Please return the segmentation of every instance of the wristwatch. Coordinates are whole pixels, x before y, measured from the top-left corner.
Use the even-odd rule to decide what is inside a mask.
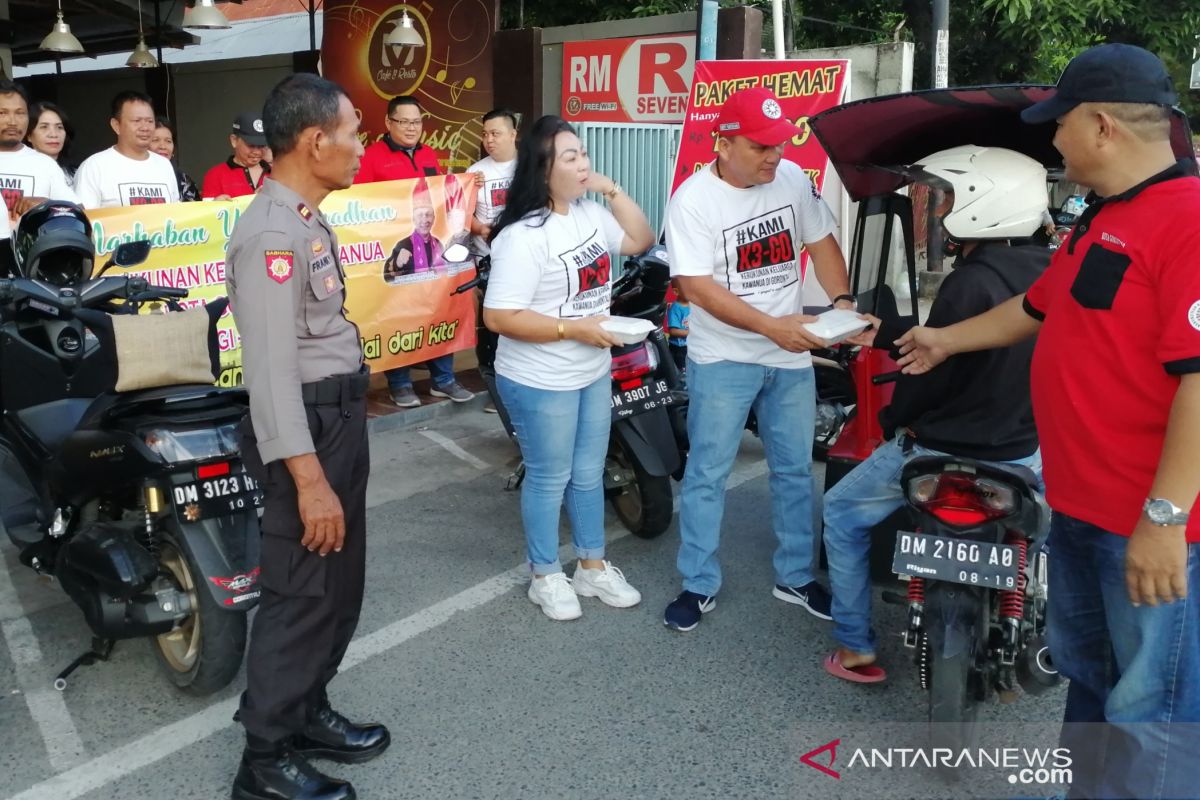
[[[1148,520],[1154,525],[1163,527],[1188,524],[1189,513],[1176,506],[1169,500],[1161,498],[1148,498],[1143,505],[1143,511]]]
[[[623,191],[623,189],[619,183],[614,182],[612,189],[602,195],[611,202],[617,195]]]

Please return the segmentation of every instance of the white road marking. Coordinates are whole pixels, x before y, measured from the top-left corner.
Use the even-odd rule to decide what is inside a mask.
[[[232,725],[232,718],[240,699],[234,697],[215,704],[38,783],[6,800],[73,800],[166,758]],[[398,621],[356,639],[348,649],[340,671],[346,671],[375,656],[380,655],[421,634],[443,625],[457,615],[482,606],[525,584],[529,575],[527,564],[521,564]],[[766,462],[760,459],[743,467],[735,468],[728,481],[726,491],[730,491],[749,481],[767,475]],[[628,536],[628,531],[615,524],[606,528],[606,541],[613,542]],[[560,559],[567,562],[573,555],[572,545],[564,545],[560,550]],[[231,776],[235,765],[231,760],[230,771]]]
[[[480,470],[487,470],[491,468],[489,464],[468,452],[461,447],[451,439],[440,433],[430,430],[424,430],[419,432],[427,438],[436,443],[452,455]]]
[[[58,772],[70,769],[86,759],[88,754],[75,726],[62,694],[53,689],[45,673],[47,666],[43,660],[39,644],[28,618],[24,614],[5,562],[0,556],[0,595],[6,613],[17,612],[16,616],[0,621],[0,629],[15,666],[17,682],[20,687],[30,714],[44,743],[51,768]]]

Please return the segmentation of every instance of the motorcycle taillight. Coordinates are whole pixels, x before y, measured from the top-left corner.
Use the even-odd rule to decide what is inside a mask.
[[[1014,510],[1016,499],[1014,491],[1009,487],[991,480],[964,473],[943,473],[917,477],[910,481],[908,489],[908,498],[913,505],[930,514],[943,523],[956,527],[972,527],[1007,516]]]
[[[627,353],[613,356],[611,370],[612,379],[618,383],[638,379],[652,372],[658,365],[657,353],[652,344],[648,342]]]
[[[229,475],[231,471],[230,462],[218,462],[197,466],[196,473],[197,480],[201,480]]]

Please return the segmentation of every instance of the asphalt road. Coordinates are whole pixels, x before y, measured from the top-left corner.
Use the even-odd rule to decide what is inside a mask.
[[[663,608],[679,590],[674,565],[677,530],[649,542],[626,535],[609,512],[610,558],[644,594],[640,607],[616,611],[586,598],[581,621],[551,623],[526,598],[518,497],[502,488],[517,456],[495,419],[472,406],[426,422],[424,428],[380,432],[372,437],[368,581],[362,621],[343,672],[330,688],[335,706],[355,719],[384,721],[392,728],[393,746],[379,760],[355,767],[325,764],[330,772],[352,779],[361,798],[528,798],[1045,797],[1053,787],[1030,787],[1013,769],[959,767],[953,784],[885,749],[923,747],[925,702],[910,656],[898,638],[904,610],[876,602],[886,685],[867,687],[838,682],[821,671],[820,658],[832,648],[828,624],[773,598],[768,487],[761,443],[747,435],[728,491],[723,550],[725,581],[718,608],[691,634],[670,633],[661,623]],[[186,698],[167,685],[146,641],[119,642],[110,662],[81,670],[61,694],[50,687],[54,674],[88,646],[89,634],[81,616],[55,585],[20,566],[9,542],[0,542],[5,568],[0,574],[0,800],[226,798],[243,740],[231,717],[244,676],[214,698]],[[984,709],[981,747],[1053,748],[1064,697],[1061,691]]]

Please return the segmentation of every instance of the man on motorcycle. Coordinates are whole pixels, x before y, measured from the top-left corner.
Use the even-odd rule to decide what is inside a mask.
[[[871,593],[869,563],[870,531],[904,504],[905,495],[899,479],[904,464],[919,456],[946,454],[993,462],[1013,462],[1041,470],[1037,436],[1030,407],[1029,370],[1033,342],[954,358],[926,376],[900,378],[890,405],[879,413],[887,441],[825,494],[823,540],[828,555],[835,637],[840,647],[825,660],[824,669],[837,677],[856,682],[879,682],[887,677],[875,663],[875,635],[871,627]],[[913,165],[911,177],[946,191],[946,200],[938,211],[958,257],[953,272],[946,277],[930,310],[927,326],[942,327],[985,311],[1026,290],[1046,268],[1051,254],[1044,246],[1010,243],[1036,233],[1047,203],[1045,167],[1028,157],[1010,150],[967,145],[934,154]],[[885,347],[902,333],[884,320],[875,342]]]
[[[1200,516],[1194,513],[1200,486],[1200,285],[1200,180],[1188,175],[1171,144],[1172,106],[1177,99],[1168,70],[1156,56],[1135,46],[1108,44],[1088,49],[1070,62],[1050,98],[1025,110],[1022,118],[1033,124],[1057,121],[1053,143],[1064,158],[1066,178],[1092,188],[1096,196],[1047,271],[1029,290],[987,313],[946,328],[914,328],[899,341],[906,372],[928,371],[953,354],[1003,346],[1038,335],[1032,367],[1033,402],[1046,464],[1047,499],[1054,512],[1049,538],[1048,641],[1056,667],[1070,680],[1061,742],[1074,759],[1072,797],[1195,798],[1200,779],[1196,748],[1200,717],[1200,609],[1195,586],[1200,583]]]

